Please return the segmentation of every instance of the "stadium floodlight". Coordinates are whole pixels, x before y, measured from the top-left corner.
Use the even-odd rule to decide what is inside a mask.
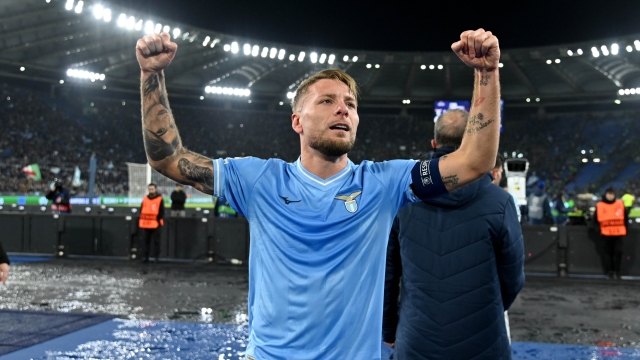
[[[343,57],[343,61],[346,62],[350,61],[349,60],[349,56],[348,55],[344,55]]]
[[[320,64],[324,64],[325,60],[326,62],[326,57],[327,57],[325,53],[324,53],[320,55],[319,62]]]
[[[546,60],[546,64],[552,64],[552,60],[548,60],[550,59]]]
[[[328,58],[328,64],[332,65],[332,63],[333,65],[335,60],[335,56],[334,54],[330,54]]]
[[[619,89],[618,93],[620,94],[618,95],[624,95],[624,89]]]
[[[23,72],[26,70],[25,67],[20,67],[20,71]]]
[[[231,43],[231,51],[233,54],[237,54],[239,51],[239,47],[238,43],[234,41],[234,42]]]
[[[604,45],[602,45],[601,48],[602,53],[604,56],[608,56],[609,55],[609,51],[607,47]]]
[[[84,2],[85,1],[79,0],[75,8],[75,12],[79,14],[82,13]]]
[[[426,69],[426,65],[422,65],[420,66],[421,70],[425,70]]]
[[[630,95],[631,91],[630,93],[630,89],[625,89],[624,92],[625,95]]]
[[[165,25],[162,30],[163,30],[163,32],[169,33],[170,31],[170,26],[166,25]]]
[[[204,40],[202,45],[205,46],[207,46],[211,39],[210,36],[206,36]],[[224,50],[227,51],[229,50]]]
[[[118,27],[122,27],[126,26],[127,17],[126,14],[122,13],[118,16],[117,25]]]
[[[98,4],[93,7],[93,13],[96,19],[102,19],[104,12],[104,8],[102,5]]]
[[[154,32],[159,34],[161,32],[162,28],[162,24],[158,23],[155,26]]]
[[[597,48],[596,47],[592,47],[591,49],[593,57],[595,57],[596,58],[600,56],[600,54]]]
[[[286,95],[288,99],[293,99],[295,96],[295,92],[287,92],[287,95]]]
[[[269,57],[273,59],[274,58],[277,56],[277,51],[279,51],[275,48],[271,48],[269,52]]]
[[[144,32],[147,34],[152,34],[154,31],[154,23],[151,21],[146,21],[144,28]]]
[[[74,0],[67,0],[65,5],[65,9],[69,11],[71,11],[73,9],[74,5]]]
[[[504,64],[500,62],[499,64],[499,68],[503,68],[504,66]]]
[[[311,62],[314,63],[316,63],[318,59],[318,56],[316,52],[311,52],[309,57]]]
[[[259,55],[260,49],[261,48],[257,45],[254,45],[252,48],[251,55],[255,57]]]
[[[567,55],[569,56],[573,56],[573,51],[571,50],[567,50]]]
[[[443,65],[440,64],[440,66],[439,64],[437,68],[440,70],[444,69],[443,68]]]
[[[377,64],[375,66],[376,69],[380,68],[380,66],[381,65]]]
[[[223,49],[226,53],[227,52],[231,50],[231,46],[229,44],[225,44],[223,47]]]
[[[64,80],[60,80],[59,82],[60,84],[64,84]]]
[[[536,98],[535,100],[536,102],[540,102],[540,98]]]
[[[581,152],[581,154],[586,154],[586,150],[583,149]]]
[[[621,104],[621,101],[618,99],[617,99],[613,102],[616,104]]]
[[[135,18],[134,16],[130,16],[127,20],[126,27],[129,31],[130,30],[134,29],[136,22]]]
[[[366,67],[367,68],[369,69],[373,66],[371,64],[367,64]]]
[[[611,45],[611,54],[614,55],[618,55],[619,51],[619,45],[616,43],[615,43]]]
[[[357,62],[358,60],[358,56],[353,56],[352,58],[352,62]]]
[[[178,38],[180,36],[181,32],[182,31],[178,28],[174,28],[173,32],[173,36],[174,38]]]
[[[305,56],[305,52],[303,51],[299,53],[298,57],[298,61],[300,62],[304,60]]]
[[[640,40],[635,40],[634,43],[635,49],[638,51],[640,51]]]
[[[632,89],[628,89],[630,90],[630,94],[633,95],[637,94],[636,93],[636,89],[634,88],[630,88]]]
[[[636,94],[640,94],[640,88],[636,88]]]
[[[530,98],[526,98],[526,102],[530,102]]]
[[[435,69],[435,66],[433,65],[429,65],[429,69],[431,70]]]
[[[578,48],[580,49],[576,49],[578,50],[576,51],[578,55],[583,55],[583,53],[582,49]]]
[[[136,23],[135,28],[135,30],[139,31],[142,30],[143,24],[143,20],[141,19]]]
[[[289,59],[291,61],[295,61],[295,54],[290,54]]]
[[[555,59],[555,63],[558,64],[561,62],[561,59]]]
[[[251,53],[251,45],[249,44],[244,44],[243,47],[243,51],[244,55],[249,56]]]
[[[278,58],[279,60],[283,60],[285,56],[286,52],[284,49],[280,49],[278,52]]]
[[[229,95],[242,97],[246,97],[250,96],[250,90],[248,89],[235,88],[223,87],[212,86],[208,86],[205,88],[205,92],[215,94]]]
[[[594,158],[593,161],[595,163],[599,163],[601,160],[598,158]]]
[[[583,163],[587,163],[588,161],[588,159],[587,158],[583,158],[582,161]]]
[[[633,47],[631,45],[627,45],[626,47],[626,51],[628,52],[632,52],[633,51]]]
[[[262,51],[260,55],[262,56],[260,57],[266,58],[268,56],[269,48],[267,47],[263,47]]]
[[[112,14],[111,10],[107,8],[107,9],[104,10],[103,16],[103,20],[106,22],[110,22],[112,18]]]

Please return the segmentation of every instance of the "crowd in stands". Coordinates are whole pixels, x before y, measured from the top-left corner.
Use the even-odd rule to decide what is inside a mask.
[[[53,178],[59,178],[77,194],[86,194],[88,190],[89,162],[93,154],[97,160],[97,166],[95,194],[126,195],[128,188],[127,162],[146,163],[142,141],[139,103],[72,96],[51,98],[48,93],[5,85],[0,87],[2,95],[0,105],[0,194],[44,194]],[[602,182],[618,180],[610,174],[640,160],[634,141],[640,133],[639,114],[620,114],[607,116],[579,115],[554,116],[533,120],[529,118],[504,120],[505,130],[501,138],[500,151],[511,157],[523,156],[530,161],[530,173],[547,182],[551,194],[573,185],[572,191],[594,191],[597,184],[589,184],[590,188],[581,188],[576,185],[586,157],[591,163],[596,156],[601,162],[610,164],[609,170],[599,178]],[[283,107],[276,112],[220,109],[172,105],[172,109],[184,143],[190,149],[213,158],[220,157],[254,156],[264,158],[275,157],[294,162],[300,152],[298,135],[291,129],[290,116]],[[398,158],[415,158],[431,150],[429,143],[433,133],[433,119],[432,115],[416,116],[362,115],[355,146],[349,158],[356,163],[366,160],[380,161]],[[28,180],[21,168],[35,163],[41,167],[42,181]],[[70,185],[76,165],[81,170],[83,185],[76,187]],[[625,186],[640,192],[640,182],[634,177],[623,180]]]

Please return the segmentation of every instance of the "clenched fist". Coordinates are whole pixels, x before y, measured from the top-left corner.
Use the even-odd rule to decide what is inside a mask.
[[[481,28],[475,31],[470,30],[463,32],[460,36],[460,40],[452,44],[451,48],[463,62],[474,69],[491,71],[496,69],[499,65],[500,55],[500,50],[498,40],[490,31],[485,31]]]
[[[169,65],[174,58],[176,54],[178,46],[176,43],[172,42],[169,33],[163,32],[164,33],[147,35],[137,41],[136,46],[136,56],[142,71],[145,72],[159,73]]]

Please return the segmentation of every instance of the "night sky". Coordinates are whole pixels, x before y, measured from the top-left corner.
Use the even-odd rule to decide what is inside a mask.
[[[309,46],[365,50],[400,51],[440,51],[448,49],[451,43],[457,39],[461,31],[481,27],[494,32],[500,40],[502,48],[541,46],[593,40],[640,33],[640,0],[598,1],[590,0],[520,1],[457,1],[453,0],[433,1],[427,0],[406,2],[394,1],[328,1],[306,0],[302,1],[250,0],[135,0],[108,0],[109,3],[118,3],[147,13],[221,32],[253,39]]]

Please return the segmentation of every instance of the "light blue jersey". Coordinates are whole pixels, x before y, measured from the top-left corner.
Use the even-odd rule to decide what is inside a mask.
[[[249,343],[247,349],[247,359],[265,360],[274,359],[372,360],[381,358],[381,333],[386,246],[393,219],[400,207],[418,199],[411,190],[411,171],[417,162],[410,160],[397,160],[379,163],[367,162],[355,166],[350,160],[344,170],[324,181],[302,167],[300,160],[290,163],[275,159],[240,158],[214,160],[214,195],[227,199],[233,208],[249,219],[251,238],[249,269]]]

